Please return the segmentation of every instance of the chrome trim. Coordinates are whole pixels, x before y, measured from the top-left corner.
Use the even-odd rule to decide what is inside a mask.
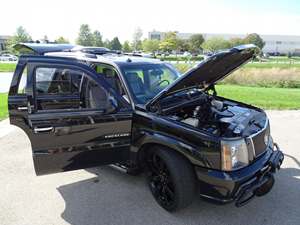
[[[16,108],[20,111],[23,111],[28,110],[28,107],[26,106],[22,106],[24,107],[20,107]]]
[[[223,203],[228,203],[234,201],[234,199],[222,199],[215,197],[204,194],[199,194],[201,197],[209,199]]]
[[[53,127],[45,127],[43,128],[34,128],[34,133],[45,132],[54,130],[53,129]]]
[[[264,127],[259,131],[253,134],[246,138],[247,140],[248,138],[250,142],[251,142],[253,154],[254,159],[258,157],[264,153],[266,151],[261,152],[258,156],[256,153],[256,150],[254,145],[253,138],[255,137],[266,130],[268,128],[269,124],[269,120],[267,117],[266,120]],[[265,146],[268,146],[270,142],[270,138],[268,141],[268,144]]]
[[[256,133],[253,134],[248,137],[249,138],[251,138],[261,133],[265,130],[267,129],[269,122],[268,118],[267,118],[264,126],[261,130]]]
[[[256,158],[256,154],[254,146],[253,139],[251,138],[246,138],[249,139],[251,145],[251,149],[253,154],[253,159]]]

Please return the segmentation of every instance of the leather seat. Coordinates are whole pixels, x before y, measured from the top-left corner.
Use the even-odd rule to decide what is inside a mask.
[[[86,96],[86,104],[89,108],[96,109],[105,109],[109,108],[109,100],[107,92],[101,87],[99,87],[96,83],[92,81],[88,81],[87,87],[86,90],[87,91]]]
[[[135,95],[140,95],[145,94],[145,90],[142,80],[138,75],[138,73],[134,72],[130,72],[126,73],[126,75],[127,79],[130,84],[132,90]]]
[[[103,68],[103,74],[105,75],[105,79],[116,91],[118,87],[117,88],[116,77],[115,72],[113,70],[109,68]]]

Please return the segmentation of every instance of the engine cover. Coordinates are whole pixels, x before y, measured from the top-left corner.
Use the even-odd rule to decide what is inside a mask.
[[[249,125],[253,124],[260,113],[254,110],[237,106],[228,106],[220,115],[216,115],[219,117],[219,122],[224,124],[227,128],[227,132],[226,133],[230,136],[243,136],[244,132],[248,127],[249,129]],[[249,133],[255,132],[259,129],[261,128],[259,124],[255,124],[259,126],[254,126],[258,129],[255,129],[251,132]]]

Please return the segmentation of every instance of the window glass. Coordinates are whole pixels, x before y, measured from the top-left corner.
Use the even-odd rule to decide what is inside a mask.
[[[94,64],[93,67],[97,73],[103,75],[103,77],[113,88],[117,93],[121,95],[125,95],[125,91],[123,86],[114,67],[104,64]]]
[[[167,86],[174,82],[180,75],[173,67],[167,64],[160,63],[154,64],[144,64],[140,63],[142,64],[122,65],[121,68],[122,72],[129,87],[129,88],[135,99],[134,100],[138,103],[144,104],[150,100]]]
[[[25,94],[25,90],[27,82],[27,65],[24,69],[22,74],[21,77],[18,88],[18,94]]]
[[[101,86],[91,79],[87,78],[84,78],[83,85],[83,92],[84,106],[85,108],[94,109],[102,109],[106,111],[108,111],[112,110],[113,106],[118,104],[115,98]]]
[[[40,67],[38,68],[37,68],[35,73],[36,85],[36,91],[37,95],[66,95],[71,94],[78,93],[79,91],[80,82],[82,77],[82,72],[76,71],[76,70],[60,68],[44,68]]]
[[[82,73],[75,71],[73,71],[71,79],[71,87],[72,93],[78,93],[79,91],[81,82],[83,75]]]
[[[37,99],[36,102],[38,110],[68,110],[97,109],[104,110],[105,112],[109,112],[115,108],[114,105],[117,105],[116,100],[100,85],[95,81],[87,76],[83,76],[84,73],[76,70],[61,68],[39,67],[35,71],[35,86]],[[40,96],[44,96],[41,99]]]
[[[160,67],[162,68],[157,68],[149,69],[149,76],[150,88],[155,90],[157,88],[162,89],[174,81],[177,77],[169,68],[165,67]]]

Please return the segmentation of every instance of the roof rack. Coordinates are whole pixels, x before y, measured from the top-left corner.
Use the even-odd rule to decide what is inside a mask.
[[[89,47],[77,46],[74,48],[70,50],[73,52],[80,52],[87,53],[91,54],[100,55],[111,53],[120,54],[121,52],[114,51],[104,47]]]
[[[142,57],[144,56],[138,53],[123,53],[123,55],[133,56],[138,57]]]

